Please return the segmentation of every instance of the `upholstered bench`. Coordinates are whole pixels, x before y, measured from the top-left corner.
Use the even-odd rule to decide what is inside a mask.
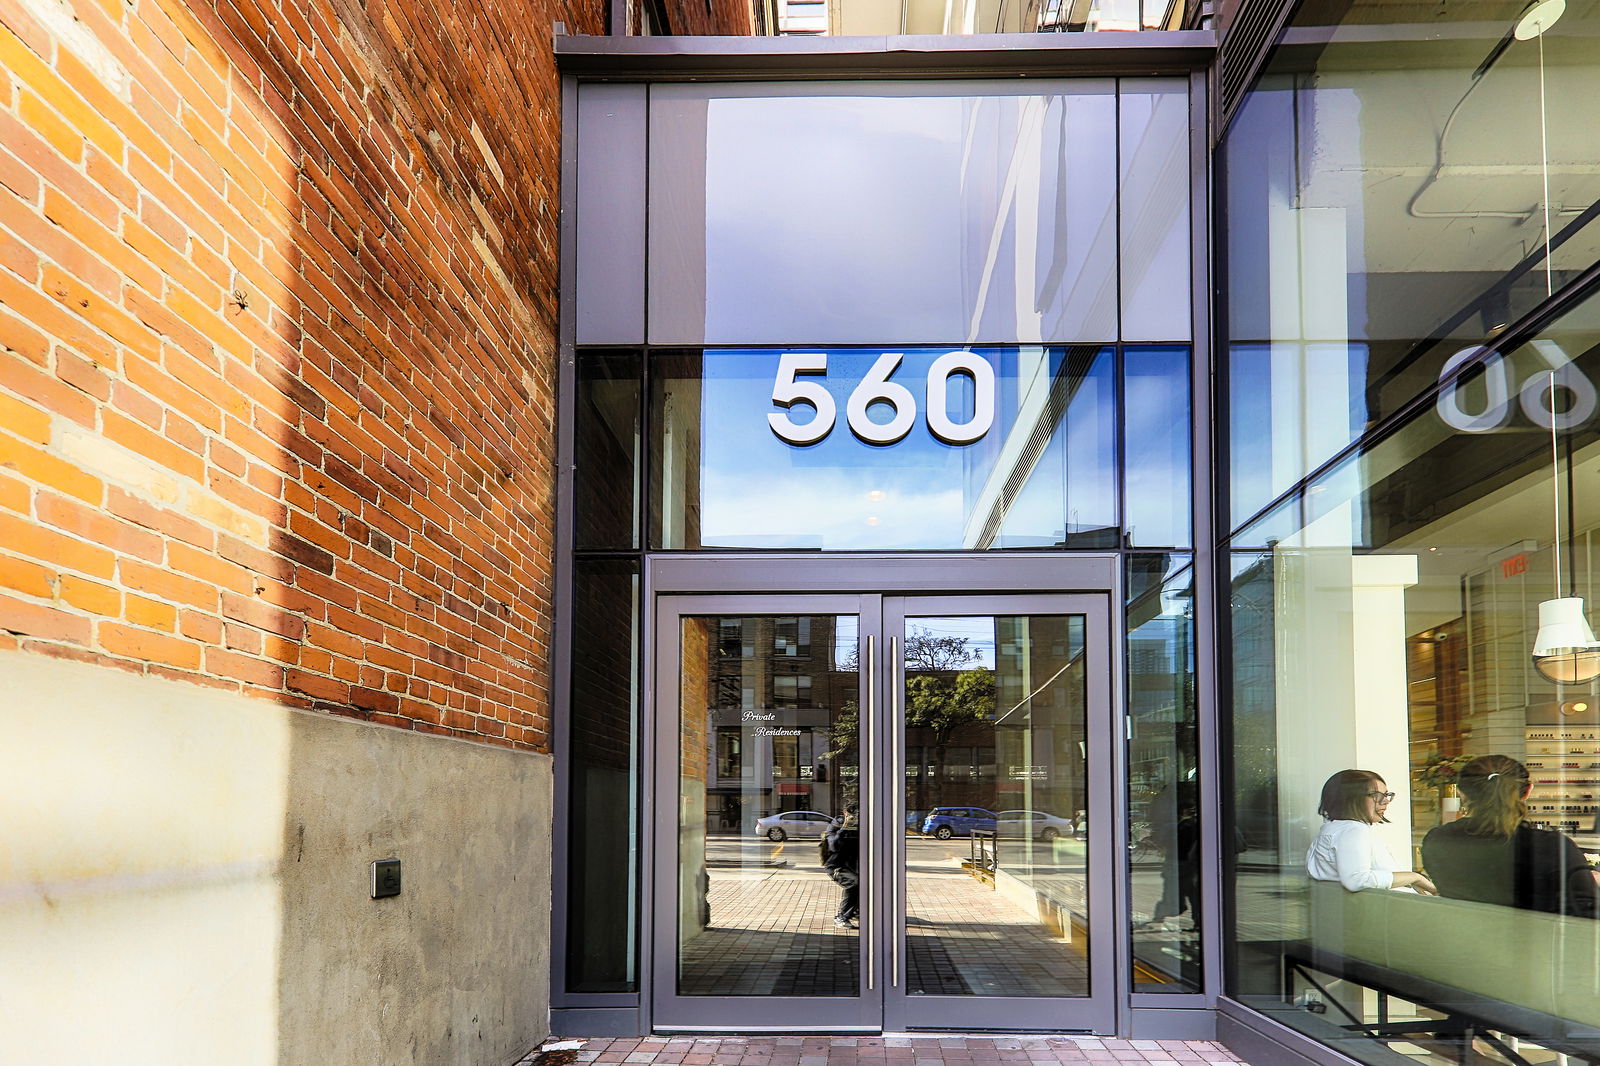
[[[1285,945],[1287,960],[1441,1012],[1456,1030],[1490,1030],[1524,1037],[1549,1048],[1588,1058],[1600,1056],[1600,921],[1395,891],[1373,890],[1352,893],[1333,882],[1312,882],[1309,891],[1309,939]]]

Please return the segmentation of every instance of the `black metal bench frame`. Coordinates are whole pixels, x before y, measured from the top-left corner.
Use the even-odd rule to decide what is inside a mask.
[[[1424,1036],[1453,1048],[1462,1066],[1474,1063],[1473,1042],[1480,1039],[1516,1066],[1534,1066],[1504,1041],[1505,1035],[1594,1064],[1600,1064],[1600,1031],[1547,1013],[1473,993],[1408,972],[1396,970],[1326,950],[1304,941],[1292,941],[1282,944],[1284,1002],[1294,1002],[1296,977],[1313,987],[1349,1021],[1339,1028],[1364,1034],[1380,1042]],[[1339,977],[1378,993],[1378,1019],[1371,1023],[1355,1016],[1315,978],[1312,972]],[[1387,1002],[1393,997],[1441,1014],[1441,1018],[1390,1021]]]

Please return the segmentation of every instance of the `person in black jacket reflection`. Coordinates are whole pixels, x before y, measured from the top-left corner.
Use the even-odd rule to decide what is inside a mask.
[[[1600,891],[1595,872],[1574,842],[1560,832],[1528,826],[1524,821],[1531,784],[1527,769],[1515,759],[1499,754],[1476,757],[1462,768],[1457,780],[1467,811],[1460,820],[1431,829],[1422,843],[1423,865],[1443,896],[1553,913],[1593,918],[1600,917]]]
[[[835,926],[843,928],[858,928],[860,879],[859,869],[860,841],[857,804],[850,803],[845,806],[843,814],[831,824],[826,834],[824,850],[824,867],[831,879],[842,887],[842,898],[834,920]]]

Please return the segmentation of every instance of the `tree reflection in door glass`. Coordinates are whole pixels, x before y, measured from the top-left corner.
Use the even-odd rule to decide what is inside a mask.
[[[919,618],[909,619],[903,644],[906,832],[905,905],[906,989],[912,995],[1086,996],[1089,990],[1085,631],[1083,615]]]
[[[678,823],[678,990],[681,995],[850,996],[858,995],[860,915],[851,912],[850,897],[859,895],[860,858],[850,853],[859,838],[840,816],[859,802],[858,619],[853,616],[702,616],[684,618],[681,636],[679,816]]]

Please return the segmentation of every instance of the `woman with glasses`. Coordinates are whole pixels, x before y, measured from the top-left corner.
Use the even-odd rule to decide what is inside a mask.
[[[1423,894],[1438,894],[1433,883],[1421,873],[1400,869],[1374,827],[1388,821],[1384,813],[1396,794],[1387,790],[1384,780],[1374,772],[1348,768],[1332,775],[1323,786],[1318,812],[1325,820],[1307,855],[1307,868],[1312,879],[1339,882],[1348,890],[1410,888]]]
[[[1515,759],[1497,754],[1477,757],[1462,767],[1457,780],[1467,811],[1459,820],[1431,829],[1421,845],[1425,868],[1445,896],[1553,913],[1597,917],[1597,877],[1574,841],[1559,832],[1531,827],[1525,821],[1531,784],[1527,769]]]

